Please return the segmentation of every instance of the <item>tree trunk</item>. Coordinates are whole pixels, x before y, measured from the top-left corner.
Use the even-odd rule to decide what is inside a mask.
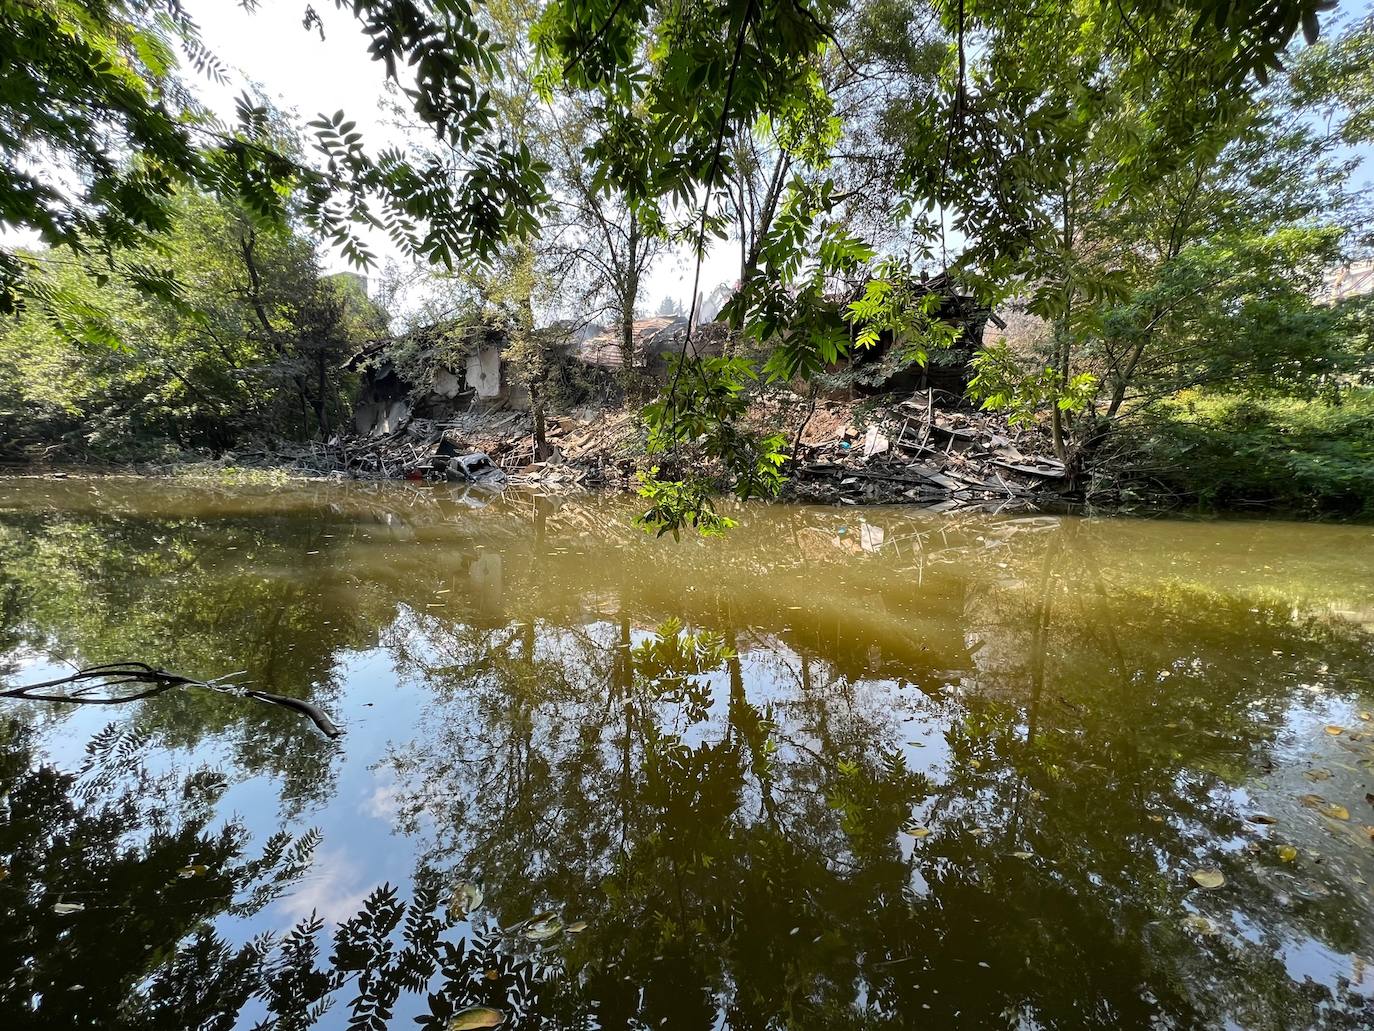
[[[551,452],[546,437],[545,405],[543,396],[538,384],[531,382],[530,388],[534,425],[533,433],[534,437],[534,457],[536,461],[543,461],[549,459]]]
[[[327,441],[329,430],[327,411],[327,378],[326,355],[325,349],[320,349],[317,356],[317,395],[315,404],[318,429],[321,441]]]
[[[640,239],[637,218],[632,214],[630,218],[628,237],[627,258],[622,286],[620,293],[622,368],[628,376],[635,365],[634,320],[638,289],[638,250]]]

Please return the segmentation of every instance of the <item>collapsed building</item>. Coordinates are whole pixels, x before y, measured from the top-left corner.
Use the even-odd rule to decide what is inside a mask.
[[[952,278],[943,274],[922,278],[915,287],[918,298],[938,293],[940,299],[933,316],[959,330],[955,341],[949,348],[925,348],[927,356],[925,363],[914,360],[913,353],[923,342],[884,330],[872,347],[853,350],[847,358],[828,367],[821,392],[836,399],[860,394],[901,393],[934,390],[962,398],[972,375],[972,359],[983,345],[987,324],[1005,331],[1006,323],[973,295],[960,290]],[[848,331],[843,309],[864,295],[868,280],[839,293],[833,300],[836,320]]]
[[[396,432],[412,419],[443,420],[464,411],[485,406],[523,410],[529,406],[529,395],[508,363],[509,330],[499,325],[455,323],[424,327],[402,336],[372,341],[347,360],[346,367],[360,376],[353,428],[361,435],[381,436]],[[912,360],[911,353],[919,342],[884,331],[872,347],[858,350],[826,369],[819,385],[821,394],[837,399],[865,394],[938,390],[962,397],[971,374],[971,360],[982,344],[988,322],[1003,330],[1007,324],[969,294],[960,292],[946,275],[921,280],[919,293],[941,295],[935,316],[960,330],[954,345],[946,349],[930,349],[925,364]],[[682,314],[661,314],[633,321],[627,348],[623,325],[569,327],[553,350],[555,357],[602,377],[608,385],[628,369],[651,379],[666,379],[674,356],[710,357],[724,354],[732,334],[723,322],[701,321],[689,335],[689,317]],[[831,301],[838,330],[848,332],[843,309],[863,294],[866,282],[837,293]],[[703,311],[713,317],[722,304],[722,290],[714,292]]]
[[[359,375],[360,385],[354,412],[354,429],[362,435],[382,435],[395,432],[412,418],[440,419],[453,412],[478,404],[519,401],[502,355],[509,343],[508,333],[500,327],[485,326],[440,329],[431,326],[399,338],[373,340],[348,359],[345,367]]]
[[[722,354],[729,330],[723,324],[712,322],[698,325],[688,342],[687,335],[689,320],[684,314],[654,315],[631,323],[631,367],[650,376],[661,376],[667,373],[671,357],[682,353],[685,344],[691,357],[716,356]],[[570,353],[580,362],[614,371],[624,370],[626,349],[623,328],[618,325],[604,327],[591,327],[591,332],[573,343]]]
[[[363,435],[383,435],[395,432],[413,418],[439,420],[477,406],[499,406],[520,410],[529,407],[529,393],[514,374],[507,356],[510,340],[508,331],[498,326],[428,327],[400,337],[373,340],[348,359],[344,366],[360,377],[354,413],[354,430]],[[687,339],[688,320],[681,315],[660,315],[633,321],[630,368],[650,378],[664,378],[669,367],[669,355],[680,354]],[[608,383],[625,369],[623,329],[618,325],[609,327],[589,326],[578,332],[567,331],[563,342],[552,348],[554,359],[579,365]],[[692,356],[721,355],[727,332],[722,324],[699,325],[691,338],[689,349]]]

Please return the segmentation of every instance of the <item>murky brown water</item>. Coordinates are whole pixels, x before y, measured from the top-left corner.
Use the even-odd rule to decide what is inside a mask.
[[[448,490],[347,486],[214,489],[149,482],[0,481],[0,671],[11,686],[98,662],[129,658],[315,701],[346,729],[336,743],[284,709],[194,688],[127,705],[72,707],[0,700],[0,1024],[6,1027],[247,1027],[276,1014],[320,1026],[479,1027],[732,1028],[1374,1027],[1374,527],[1261,522],[922,515],[900,510],[750,507],[724,541],[652,541],[631,527],[628,499],[479,498]],[[306,922],[283,946],[254,937]]]

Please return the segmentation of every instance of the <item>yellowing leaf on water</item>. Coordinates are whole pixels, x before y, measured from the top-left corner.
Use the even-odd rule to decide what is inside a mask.
[[[1033,857],[1033,853],[1028,851],[1017,851],[1012,853],[1015,858],[1022,859],[1029,859]]]
[[[568,925],[565,929],[566,933],[573,934],[579,933],[587,928],[588,925],[586,921],[578,921]]]
[[[1363,711],[1359,713],[1359,718],[1364,721],[1374,721],[1374,713],[1367,711]]]
[[[456,885],[449,905],[464,917],[481,906],[484,896],[480,887],[470,882],[461,882]]]
[[[1333,736],[1337,736],[1344,732],[1344,727],[1337,725],[1327,725],[1325,728],[1326,733]]]
[[[971,836],[980,836],[986,833],[986,830],[983,828],[974,828],[969,831]]]
[[[531,923],[524,932],[524,937],[528,940],[534,942],[543,942],[551,939],[560,933],[564,927],[560,920],[549,918]]]
[[[981,761],[975,759],[970,761],[969,765],[975,770],[981,768]]]
[[[1296,859],[1298,852],[1297,848],[1289,843],[1278,847],[1277,852],[1278,856],[1282,862],[1291,862]]]
[[[1215,889],[1221,887],[1225,882],[1225,878],[1221,871],[1214,868],[1202,868],[1192,872],[1191,877],[1194,882],[1204,889]]]
[[[1308,779],[1315,782],[1327,780],[1331,777],[1331,771],[1323,769],[1306,770],[1304,776]]]
[[[1164,823],[1164,817],[1159,814],[1150,814],[1149,819],[1153,822],[1160,823]]]
[[[180,868],[177,872],[178,877],[188,879],[204,875],[208,869],[207,865],[195,864]]]
[[[1307,807],[1315,809],[1323,815],[1333,819],[1342,820],[1348,820],[1351,816],[1345,807],[1336,803],[1329,802],[1319,795],[1313,794],[1302,795],[1300,801]]]
[[[1211,935],[1217,933],[1217,928],[1210,920],[1205,917],[1198,914],[1190,914],[1183,919],[1184,925],[1196,933],[1204,935]]]
[[[931,833],[930,829],[923,826],[913,824],[904,828],[902,832],[917,838],[923,838]]]
[[[52,910],[59,915],[66,915],[83,912],[85,908],[84,904],[78,903],[55,903]]]
[[[454,1015],[448,1026],[449,1031],[476,1031],[498,1027],[504,1022],[505,1016],[503,1012],[495,1008],[480,1006],[473,1006],[465,1009]]]

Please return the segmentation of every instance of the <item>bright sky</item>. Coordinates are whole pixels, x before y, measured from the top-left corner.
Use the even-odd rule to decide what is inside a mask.
[[[238,73],[226,88],[200,79],[204,99],[225,119],[233,119],[233,100],[248,83],[256,83],[282,109],[296,112],[302,123],[342,108],[364,134],[366,144],[374,151],[385,143],[405,143],[401,131],[384,125],[377,109],[386,84],[382,65],[369,59],[366,40],[352,15],[323,2],[314,4],[324,23],[324,41],[315,30],[307,31],[301,23],[307,0],[277,0],[263,4],[251,15],[230,0],[186,0],[185,6],[199,24],[205,41],[222,61]],[[686,307],[691,291],[694,266],[685,250],[662,257],[647,277],[640,301],[644,313],[655,312],[666,295]],[[719,283],[737,279],[737,247],[718,245],[703,264],[701,290],[706,295]],[[382,233],[368,239],[376,254],[406,262]],[[349,267],[339,254],[329,253],[326,260],[331,269],[341,270]]]

